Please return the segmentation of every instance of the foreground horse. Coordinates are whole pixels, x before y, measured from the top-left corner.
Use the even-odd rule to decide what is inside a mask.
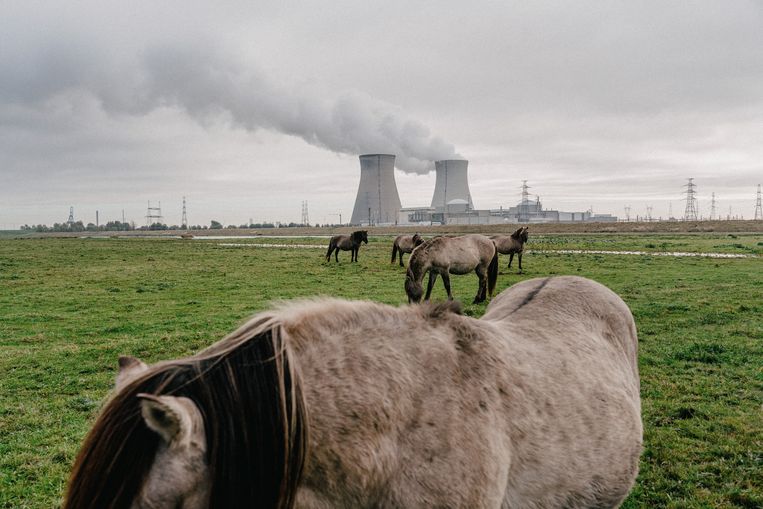
[[[625,498],[636,477],[642,440],[636,330],[630,311],[620,298],[600,284],[576,276],[526,280],[496,296],[481,319],[459,315],[456,303],[395,308],[381,304],[327,299],[292,303],[258,315],[224,339],[196,355],[148,366],[133,358],[121,358],[116,393],[105,406],[81,448],[71,474],[64,506],[69,509],[256,507],[449,507],[484,508],[615,507]]]
[[[406,274],[405,287],[409,302],[420,302],[423,292],[422,280],[426,272],[430,272],[425,299],[429,300],[438,273],[442,278],[449,300],[452,300],[449,274],[467,274],[473,271],[478,275],[479,281],[478,290],[473,303],[484,302],[488,293],[492,296],[498,276],[498,254],[493,241],[483,235],[471,234],[458,237],[436,237],[415,248],[409,259],[409,266]]]
[[[423,243],[424,241],[418,233],[413,234],[415,235],[400,235],[395,238],[393,242],[391,262],[394,264],[399,253],[399,265],[403,268],[403,254],[412,252],[414,248]]]
[[[520,274],[522,271],[522,257],[524,246],[528,239],[528,227],[520,227],[509,236],[501,235],[495,235],[490,237],[494,242],[499,253],[502,254],[507,254],[510,256],[508,266],[509,269],[513,260],[514,254],[518,254],[518,263]]]
[[[340,249],[344,251],[351,250],[351,262],[357,262],[357,258],[361,243],[361,242],[368,243],[367,231],[356,231],[349,235],[339,235],[331,237],[326,257],[326,261],[329,262],[332,252],[335,252],[336,261],[338,264],[338,254]]]

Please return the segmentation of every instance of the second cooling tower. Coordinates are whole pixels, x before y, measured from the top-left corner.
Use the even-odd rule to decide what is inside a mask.
[[[395,156],[388,154],[366,154],[359,156],[361,169],[361,175],[359,187],[351,219],[352,224],[391,224],[396,223],[401,204],[394,176],[394,170]]]
[[[438,212],[444,212],[449,206],[460,205],[470,209],[474,208],[472,199],[469,188],[467,174],[468,160],[441,160],[435,162],[436,178],[434,194],[432,200],[431,207]]]

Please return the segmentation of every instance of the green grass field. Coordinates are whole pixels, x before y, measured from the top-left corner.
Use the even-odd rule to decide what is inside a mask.
[[[350,265],[348,252],[340,254],[340,264],[323,262],[324,249],[228,247],[221,243],[326,243],[321,239],[192,240],[98,239],[31,239],[0,239],[0,507],[54,507],[60,502],[69,470],[79,446],[112,384],[118,354],[133,354],[149,362],[190,354],[222,337],[251,314],[266,307],[270,301],[321,294],[404,305],[403,269],[389,263],[390,238],[375,238],[360,250],[360,263]],[[639,329],[645,447],[638,482],[624,507],[763,507],[763,234],[645,235],[548,235],[531,237],[530,249],[583,249],[718,252],[758,255],[743,259],[681,258],[550,253],[525,255],[523,275],[507,270],[502,256],[498,291],[527,278],[572,274],[593,278],[618,292],[632,309]],[[471,302],[477,284],[475,275],[452,278],[454,294],[465,303]],[[479,317],[486,306],[466,304],[465,313]],[[445,298],[439,280],[433,297]]]

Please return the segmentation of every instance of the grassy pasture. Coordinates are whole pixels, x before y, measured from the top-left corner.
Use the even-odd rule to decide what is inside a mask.
[[[404,304],[403,269],[389,263],[391,239],[378,237],[361,249],[359,263],[350,265],[348,252],[341,252],[339,264],[323,262],[324,249],[229,247],[222,243],[325,244],[316,238],[235,240],[61,239],[0,239],[0,507],[55,507],[60,501],[68,471],[80,443],[112,383],[118,354],[134,354],[149,362],[190,354],[223,336],[251,314],[266,307],[270,301],[318,294],[375,300],[395,305]],[[763,507],[763,257],[763,234],[545,235],[531,237],[530,249],[583,249],[752,253],[757,258],[727,259],[539,253],[524,256],[525,274],[506,269],[507,258],[502,257],[498,291],[524,279],[560,274],[575,274],[601,281],[622,296],[634,312],[639,330],[645,446],[639,479],[625,507]],[[476,291],[476,276],[453,277],[453,294],[468,304]],[[466,304],[465,313],[479,317],[486,306]],[[439,280],[433,297],[445,298]]]

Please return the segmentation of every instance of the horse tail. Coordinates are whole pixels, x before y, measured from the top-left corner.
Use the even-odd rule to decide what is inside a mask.
[[[326,257],[327,261],[329,261],[334,247],[335,247],[335,240],[332,238],[330,241],[327,253],[326,252]]]
[[[494,255],[489,265],[488,270],[488,291],[490,296],[492,297],[496,284],[498,275],[499,268],[498,259],[498,251],[496,247]]]
[[[397,253],[398,249],[398,245],[396,240],[395,242],[394,240],[392,250],[391,263],[394,263],[396,260]]]

